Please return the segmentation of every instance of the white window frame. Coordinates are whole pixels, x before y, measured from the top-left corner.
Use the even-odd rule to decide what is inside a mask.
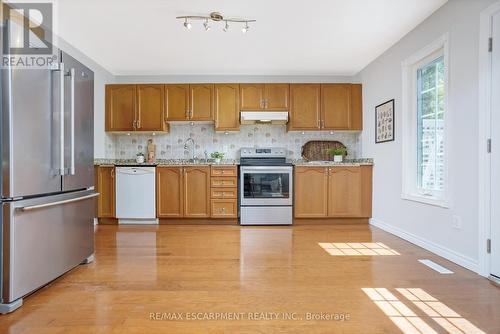
[[[448,43],[449,37],[447,33],[420,50],[402,62],[403,85],[402,104],[402,137],[403,141],[402,150],[403,167],[402,176],[402,198],[408,200],[441,207],[449,208],[448,153],[450,150],[449,121],[448,94],[449,78],[449,47]],[[442,55],[444,62],[444,109],[445,107],[444,120],[445,127],[444,134],[444,187],[443,191],[439,191],[427,193],[422,193],[417,187],[417,128],[418,130],[417,117],[418,113],[417,106],[417,69]]]

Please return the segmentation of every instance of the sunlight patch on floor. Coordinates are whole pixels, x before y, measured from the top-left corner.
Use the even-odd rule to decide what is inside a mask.
[[[473,334],[485,334],[479,329],[452,309],[429,294],[422,289],[418,288],[400,288],[394,289],[406,299],[401,300],[386,288],[361,288],[364,292],[391,320],[404,334],[429,334],[438,333],[428,323],[431,319],[448,333]],[[418,314],[409,307],[411,306],[416,307]]]
[[[400,255],[399,253],[380,242],[374,243],[328,243],[320,242],[319,245],[321,247],[328,253],[333,256],[368,256],[391,255]]]

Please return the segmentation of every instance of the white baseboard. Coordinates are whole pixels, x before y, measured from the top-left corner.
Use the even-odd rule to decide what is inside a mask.
[[[370,224],[385,231],[401,238],[444,258],[461,266],[476,273],[479,273],[479,266],[477,261],[469,257],[447,248],[425,239],[421,237],[405,231],[399,228],[374,218],[370,219]]]

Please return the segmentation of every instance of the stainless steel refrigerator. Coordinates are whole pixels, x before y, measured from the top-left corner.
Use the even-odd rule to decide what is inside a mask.
[[[1,276],[0,313],[8,313],[21,306],[24,297],[80,264],[93,259],[94,247],[94,222],[95,202],[93,155],[93,72],[63,51],[54,50],[54,58],[58,64],[54,69],[1,69],[1,119],[2,191],[2,207],[0,272]]]

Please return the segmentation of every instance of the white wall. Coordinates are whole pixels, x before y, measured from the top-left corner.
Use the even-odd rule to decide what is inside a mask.
[[[478,188],[478,164],[476,160],[478,144],[478,60],[480,12],[495,0],[451,0],[359,73],[356,77],[363,85],[364,130],[362,136],[362,156],[375,158],[374,181],[373,223],[430,249],[464,266],[477,271],[478,255],[478,208],[477,204]],[[447,126],[451,128],[449,152],[449,184],[451,196],[451,205],[449,209],[437,207],[401,199],[402,183],[402,108],[402,75],[401,62],[414,53],[447,32],[449,33],[449,107],[447,111],[449,118]],[[395,99],[396,141],[379,144],[374,144],[374,106],[393,98]],[[454,214],[462,218],[462,229],[458,230],[451,227]]]

